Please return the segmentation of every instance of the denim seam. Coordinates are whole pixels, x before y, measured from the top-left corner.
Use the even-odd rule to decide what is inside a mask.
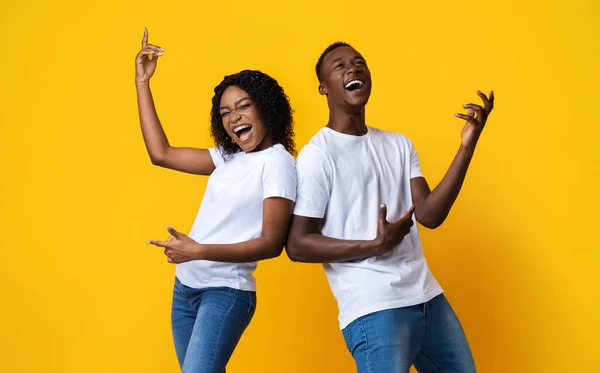
[[[249,292],[246,293],[249,305],[248,310],[247,308],[247,313],[250,313],[252,308],[253,309],[256,310],[256,307],[253,301],[252,300],[252,294]]]
[[[369,355],[369,345],[367,336],[364,328],[364,324],[362,318],[360,320],[361,331],[362,331],[365,342],[365,346],[366,354],[365,352],[367,363],[367,367],[368,373],[372,373]]]
[[[425,345],[425,341],[427,336],[427,303],[426,301],[423,305],[423,323],[422,338],[421,345],[419,348],[418,353],[421,353]]]
[[[432,366],[436,369],[436,373],[440,373],[440,370],[434,362],[428,355],[424,353],[423,348],[425,346],[425,342],[427,335],[427,307],[429,302],[425,302],[423,305],[423,325],[422,342],[418,352],[419,355],[419,353],[427,359],[428,359]]]
[[[225,313],[222,318],[218,330],[219,331],[215,344],[213,348],[213,352],[210,360],[209,371],[212,371],[214,364],[216,353],[217,346],[218,346],[222,336],[222,332],[223,326],[224,323],[234,306],[237,296],[235,293],[233,299],[229,308]]]
[[[429,360],[429,361],[434,368],[436,369],[436,373],[440,373],[440,370],[433,360],[427,355],[422,351],[419,351],[419,353]]]
[[[344,335],[346,340],[347,346],[349,350],[352,354],[353,350],[353,348],[351,331],[349,329],[345,332],[343,332]]]

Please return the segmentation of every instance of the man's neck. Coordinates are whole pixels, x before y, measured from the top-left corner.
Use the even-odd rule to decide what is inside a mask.
[[[365,120],[365,108],[363,107],[359,110],[350,112],[343,110],[334,110],[330,109],[328,127],[338,132],[350,135],[359,136],[365,135],[367,131]]]

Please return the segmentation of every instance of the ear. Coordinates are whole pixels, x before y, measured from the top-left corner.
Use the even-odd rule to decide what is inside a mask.
[[[318,88],[319,92],[321,95],[325,95],[326,96],[328,92],[327,91],[327,87],[322,83],[321,83]]]

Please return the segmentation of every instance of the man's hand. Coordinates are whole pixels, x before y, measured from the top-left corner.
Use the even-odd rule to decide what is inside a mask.
[[[403,239],[410,231],[410,229],[413,225],[412,215],[413,215],[415,206],[413,206],[398,220],[394,222],[388,222],[386,218],[387,212],[387,208],[385,204],[381,204],[378,223],[377,237],[374,241],[375,255],[384,255],[400,244]]]
[[[468,109],[468,115],[456,113],[455,116],[466,121],[462,131],[462,147],[473,149],[476,144],[482,131],[485,126],[487,119],[494,106],[494,92],[490,90],[489,98],[483,93],[481,91],[477,91],[478,96],[482,99],[484,106],[482,106],[471,103],[463,105],[463,108]]]

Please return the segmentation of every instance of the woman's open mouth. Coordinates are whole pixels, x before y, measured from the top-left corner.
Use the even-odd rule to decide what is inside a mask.
[[[240,141],[238,142],[243,142],[247,140],[249,137],[252,131],[252,126],[248,124],[242,124],[233,128],[233,132],[235,136]]]

